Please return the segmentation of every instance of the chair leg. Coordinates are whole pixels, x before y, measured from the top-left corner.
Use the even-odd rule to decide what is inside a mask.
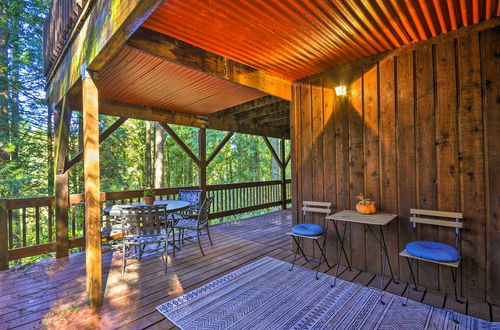
[[[458,319],[456,316],[455,307],[456,309],[456,303],[458,300],[456,285],[457,279],[457,270],[454,270],[453,267],[450,267],[452,274],[453,282],[454,286],[454,290],[453,309],[453,321],[457,324],[459,323]]]
[[[415,279],[413,275],[412,268],[413,259],[410,260],[409,258],[406,258],[410,271],[410,273],[408,279],[408,285],[406,293],[405,302],[401,305],[406,306],[407,306],[409,299],[409,290],[411,289],[411,285],[410,283],[412,278],[413,278],[415,286],[416,291],[417,289],[417,285]]]
[[[167,274],[168,264],[168,248],[167,250],[168,244],[168,235],[165,241],[165,249],[164,253],[165,265],[165,274]],[[175,247],[174,249],[174,254],[175,252]]]
[[[124,242],[122,250],[122,264],[121,275],[123,279],[123,277],[125,272],[126,262],[126,246]]]
[[[315,240],[317,245],[321,252],[320,251],[320,256],[316,271],[316,279],[319,280],[319,275],[318,277],[319,271],[319,269],[322,263],[323,251],[323,250],[319,244],[317,240]],[[324,242],[326,242],[326,238],[325,237]],[[323,247],[324,249],[324,245],[323,243]],[[326,261],[326,256],[325,259]]]
[[[209,226],[207,224],[206,228],[209,239],[211,245],[213,246],[213,242],[212,242],[209,230]]]
[[[292,236],[293,241],[294,241],[297,246],[297,248],[294,255],[294,259],[292,265],[289,270],[290,271],[292,271],[294,267],[298,253],[299,253],[299,249],[300,245],[298,240],[294,237],[296,236]]]
[[[204,251],[203,251],[201,242],[200,237],[200,230],[197,230],[197,238],[200,250],[203,256],[205,256]]]
[[[380,293],[381,291],[380,298],[380,303],[385,306],[385,302],[383,301],[384,289],[384,285],[383,287],[385,275],[385,265],[386,255],[384,254],[382,254],[382,269],[381,276]]]

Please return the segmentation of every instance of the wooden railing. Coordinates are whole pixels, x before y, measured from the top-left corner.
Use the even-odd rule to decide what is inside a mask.
[[[54,197],[46,196],[47,197],[24,198],[0,198],[0,269],[8,268],[8,261],[55,252],[56,248],[56,232],[54,214]],[[257,210],[279,206],[285,207],[291,198],[290,180],[286,180],[286,198],[281,198],[282,184],[280,180],[271,181],[229,184],[224,184],[207,186],[207,195],[214,198],[210,214],[211,219],[227,217]],[[69,199],[69,215],[68,226],[69,248],[84,247],[84,194],[72,194]],[[112,192],[101,192],[101,208],[114,204],[135,202],[142,200],[143,190]],[[156,189],[156,195],[163,199],[177,199],[179,189],[194,189],[198,187],[179,187],[171,188]]]
[[[45,75],[48,75],[51,69],[63,51],[66,44],[77,24],[81,16],[86,5],[92,1],[88,0],[53,0],[50,7],[45,21],[43,37],[44,50],[44,71]]]

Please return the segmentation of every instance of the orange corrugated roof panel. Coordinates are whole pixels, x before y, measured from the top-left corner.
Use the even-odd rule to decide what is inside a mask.
[[[423,0],[232,0],[169,0],[159,7],[142,26],[166,34],[204,49],[278,76],[293,80],[324,71],[333,66],[340,65],[411,43],[420,41],[465,26],[500,15],[500,0],[471,0],[465,1]]]
[[[101,98],[144,106],[148,106],[201,115],[205,115],[262,97],[266,94],[219,78],[159,59],[153,56],[125,47],[111,61],[100,73],[97,82]]]

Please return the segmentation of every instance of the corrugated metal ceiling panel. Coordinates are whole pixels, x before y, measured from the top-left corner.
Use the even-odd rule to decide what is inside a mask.
[[[174,37],[199,47],[284,78],[294,80],[371,55],[416,42],[500,15],[500,0],[276,0],[234,0],[230,1],[214,0],[168,0],[156,10],[143,26]]]
[[[99,89],[100,97],[107,99],[145,106],[161,108],[176,111],[205,115],[243,103],[265,96],[264,93],[227,81],[181,66],[157,58],[129,48],[124,48],[99,74],[97,82]]]

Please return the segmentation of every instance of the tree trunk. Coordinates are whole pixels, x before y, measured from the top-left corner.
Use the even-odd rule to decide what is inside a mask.
[[[172,181],[170,167],[171,169],[171,162],[170,157],[168,144],[166,142],[164,145],[166,149],[164,152],[166,159],[166,167],[167,171],[165,181],[166,179],[166,185],[167,187],[171,187],[171,183]]]
[[[156,123],[155,138],[156,153],[155,156],[155,188],[162,188],[164,185],[164,166],[163,162],[164,156],[164,141],[163,130],[159,123]]]
[[[279,180],[280,178],[280,168],[274,157],[271,157],[272,167],[272,180]],[[275,138],[271,138],[271,144],[276,152],[278,152],[279,148],[279,140]]]
[[[6,20],[2,18],[0,25],[0,166],[3,167],[9,162],[10,158],[8,149],[9,133],[8,89],[7,77],[8,73],[8,42],[9,34]],[[0,17],[5,18],[7,14],[5,8],[6,4],[0,6]]]
[[[146,181],[146,185],[151,188],[152,182],[152,170],[151,153],[152,155],[151,148],[151,122],[146,120],[145,125],[145,151]]]
[[[20,146],[19,135],[20,112],[19,101],[19,91],[20,85],[19,80],[20,62],[19,35],[20,30],[19,21],[20,20],[14,19],[9,29],[10,34],[9,39],[9,43],[11,47],[10,74],[10,83],[9,87],[10,95],[10,142],[14,147],[11,152],[11,159],[15,161],[18,159]]]

